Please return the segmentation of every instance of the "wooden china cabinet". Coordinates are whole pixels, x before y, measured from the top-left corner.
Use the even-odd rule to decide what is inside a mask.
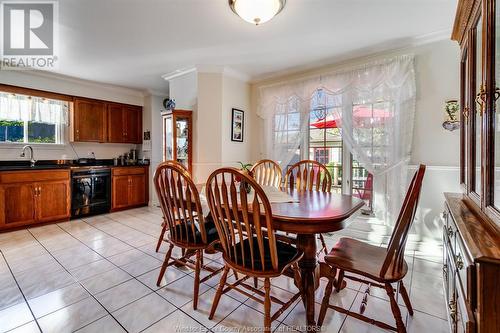
[[[460,180],[463,190],[461,194],[445,193],[445,224],[443,232],[444,249],[443,270],[445,295],[447,299],[450,327],[453,332],[500,332],[500,98],[500,0],[459,0],[452,38],[460,44],[461,50],[460,76],[461,80],[461,95]]]
[[[163,161],[174,160],[184,165],[192,175],[192,150],[193,134],[192,111],[188,110],[173,110],[162,113],[163,123]]]

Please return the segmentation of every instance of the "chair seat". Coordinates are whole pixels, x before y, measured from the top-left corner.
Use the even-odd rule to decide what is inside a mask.
[[[243,241],[243,245],[244,257],[242,251],[241,242],[239,242],[235,245],[236,251],[236,256],[237,260],[230,259],[225,257],[226,261],[229,261],[232,266],[239,267],[243,270],[249,269],[254,271],[267,272],[281,272],[288,266],[300,258],[303,254],[295,247],[282,241],[276,241],[276,245],[278,257],[278,269],[277,271],[273,269],[269,246],[269,242],[266,238],[264,241],[264,267],[262,267],[259,248],[257,238],[254,237],[250,239],[248,238]],[[250,242],[253,241],[254,261],[254,266],[252,270],[252,259],[250,249]],[[234,253],[232,248],[230,253]]]
[[[383,276],[380,274],[385,259],[387,255],[387,249],[382,247],[372,245],[350,238],[341,238],[335,245],[328,255],[324,256],[324,261],[328,264],[337,268],[350,272],[366,276],[374,280],[381,282],[389,282],[398,281],[406,275],[408,267],[404,259],[402,267],[395,269],[391,265]]]
[[[195,239],[193,239],[192,226],[192,222],[187,222],[187,226],[189,231],[188,235],[186,232],[186,224],[178,224],[175,226],[177,237],[177,239],[173,239],[171,232],[171,239],[177,242],[190,243],[195,243],[199,245],[203,244],[202,239],[201,233],[195,224]],[[205,229],[207,236],[207,245],[210,244],[219,239],[216,227],[214,222],[210,219],[205,221]]]

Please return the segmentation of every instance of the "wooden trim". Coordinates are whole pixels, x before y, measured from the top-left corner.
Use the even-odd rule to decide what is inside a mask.
[[[9,93],[26,95],[58,100],[61,100],[71,102],[74,100],[74,96],[67,95],[63,94],[40,90],[22,87],[4,84],[0,84],[0,91],[8,92]]]
[[[5,84],[0,84],[0,91],[3,91],[16,94],[22,94],[24,95],[41,97],[51,99],[62,100],[66,101],[71,102],[78,98],[79,99],[85,99],[91,101],[108,103],[111,104],[111,103],[133,107],[139,107],[143,109],[142,105],[131,104],[119,102],[105,100],[76,95],[70,95],[42,90],[24,87]]]
[[[458,4],[455,18],[454,25],[452,32],[451,39],[457,41],[461,46],[464,42],[467,35],[467,29],[470,25],[470,20],[471,14],[476,11],[480,4],[481,0],[460,0]]]

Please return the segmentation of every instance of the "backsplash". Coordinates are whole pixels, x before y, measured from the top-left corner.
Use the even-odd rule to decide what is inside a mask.
[[[133,149],[138,149],[142,146],[133,144],[87,143],[73,143],[55,147],[51,147],[48,145],[39,145],[33,144],[34,156],[36,160],[48,160],[69,159],[71,160],[84,157],[90,157],[92,152],[94,152],[97,159],[110,159],[123,154]],[[27,158],[20,157],[22,145],[16,146],[10,145],[7,147],[2,147],[0,143],[0,160],[23,160]],[[143,157],[139,152],[139,158]]]

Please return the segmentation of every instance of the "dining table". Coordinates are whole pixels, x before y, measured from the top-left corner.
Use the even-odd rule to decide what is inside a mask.
[[[296,245],[304,254],[299,263],[301,274],[302,289],[306,314],[307,326],[316,327],[315,314],[315,292],[319,278],[317,253],[317,234],[340,231],[348,226],[353,216],[365,205],[364,201],[351,195],[316,191],[284,190],[292,199],[288,202],[274,202],[270,200],[272,210],[273,226],[276,230],[296,235]]]
[[[339,231],[347,227],[366,202],[351,195],[327,192],[290,189],[280,189],[263,185],[263,190],[271,203],[273,226],[275,230],[296,235],[295,244],[303,253],[303,258],[298,262],[301,273],[302,295],[306,313],[307,326],[316,328],[315,313],[315,293],[319,278],[317,250],[317,234]],[[205,187],[200,185],[200,199],[204,215],[208,214],[209,210],[205,195]]]

